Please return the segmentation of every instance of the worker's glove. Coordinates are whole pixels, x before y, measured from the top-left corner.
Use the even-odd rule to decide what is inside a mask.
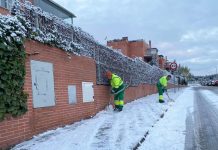
[[[161,89],[164,91],[162,92],[167,92],[167,89],[165,88]]]

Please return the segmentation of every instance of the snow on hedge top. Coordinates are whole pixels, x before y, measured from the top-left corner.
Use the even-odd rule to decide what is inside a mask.
[[[9,42],[13,41],[12,40],[12,39],[18,42],[22,41],[20,40],[26,37],[26,34],[27,30],[25,28],[20,22],[17,17],[8,16],[0,15],[0,37],[1,37],[8,41]]]

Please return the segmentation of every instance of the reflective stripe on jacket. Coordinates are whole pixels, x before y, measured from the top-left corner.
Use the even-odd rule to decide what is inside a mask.
[[[123,83],[122,79],[118,76],[114,74],[112,74],[112,79],[111,77],[110,83],[112,87],[113,88],[117,88],[123,84]]]
[[[168,83],[167,76],[164,76],[159,79],[159,83],[162,85],[160,86],[167,87],[167,81]]]

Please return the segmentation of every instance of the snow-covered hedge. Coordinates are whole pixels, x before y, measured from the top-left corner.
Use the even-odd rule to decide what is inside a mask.
[[[21,3],[19,1],[15,1],[14,5],[11,11],[13,15],[21,17],[25,20],[25,25],[27,32],[26,37],[48,44],[55,46],[69,52],[79,55],[90,57],[96,60],[97,68],[97,84],[107,84],[107,80],[104,75],[106,70],[110,70],[123,77],[125,81],[130,82],[131,79],[131,85],[137,85],[141,83],[155,83],[164,73],[162,70],[154,66],[151,66],[138,58],[134,59],[129,58],[118,52],[106,46],[99,44],[92,36],[85,32],[81,28],[75,27],[66,23],[59,18],[53,15],[43,11],[39,8],[32,5],[29,2]]]

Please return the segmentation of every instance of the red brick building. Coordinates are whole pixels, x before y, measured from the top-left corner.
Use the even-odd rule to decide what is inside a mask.
[[[140,40],[128,41],[128,37],[124,37],[121,39],[109,41],[107,42],[107,46],[112,47],[114,49],[119,50],[125,55],[132,58],[137,57],[139,57],[143,59],[146,54],[148,48],[148,44],[143,40]]]
[[[158,67],[161,69],[165,69],[166,64],[166,60],[163,55],[158,55],[158,49],[156,48],[152,48],[151,46],[151,42],[150,40],[148,45],[144,40],[140,40],[128,41],[128,37],[123,37],[122,39],[118,39],[112,40],[107,42],[107,46],[108,46],[116,50],[120,51],[125,55],[132,58],[136,57],[140,57],[141,58],[146,62],[152,65],[160,66]]]

